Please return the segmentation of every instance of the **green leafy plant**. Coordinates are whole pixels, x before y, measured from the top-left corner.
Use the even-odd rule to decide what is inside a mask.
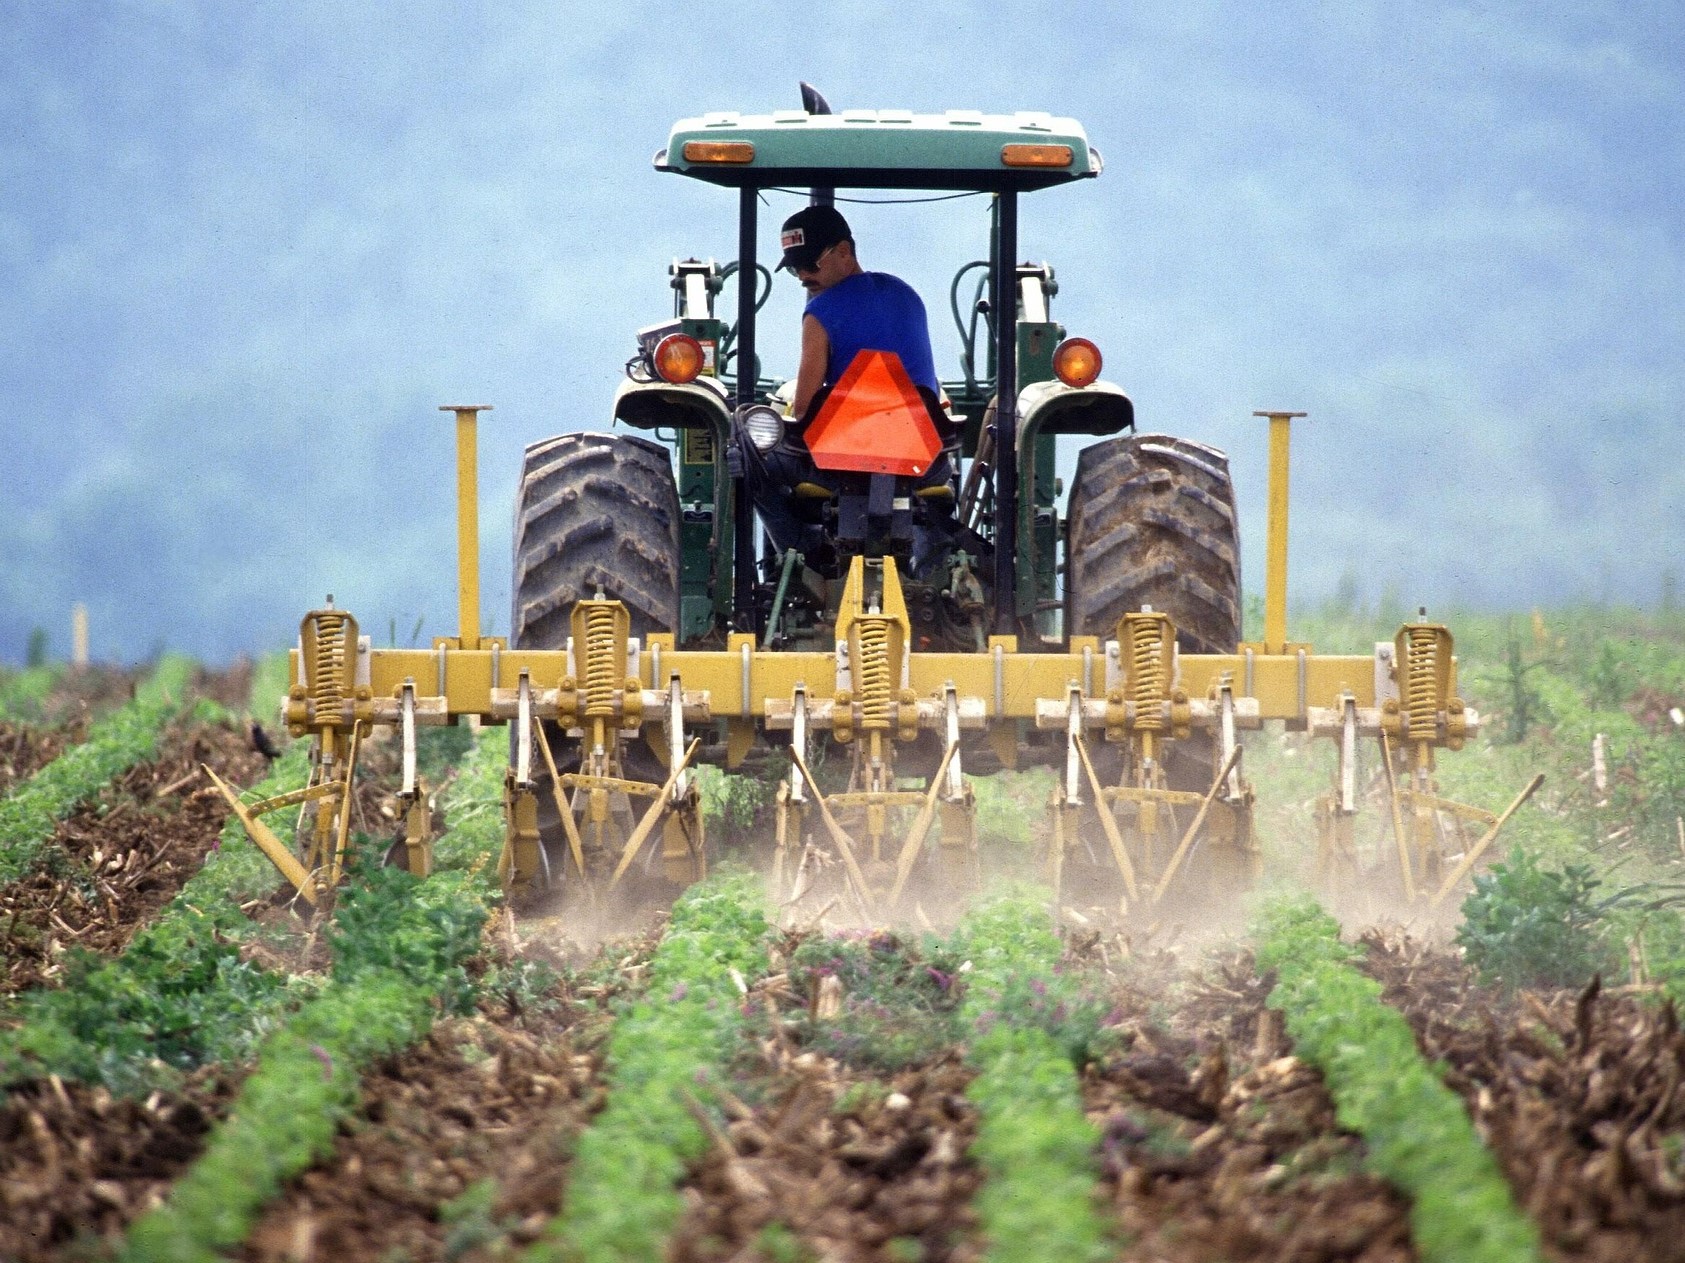
[[[64,673],[61,664],[48,664],[31,666],[19,672],[0,672],[0,717],[34,718],[39,717],[43,703]]]
[[[462,1193],[439,1207],[439,1220],[448,1227],[441,1251],[445,1260],[452,1261],[466,1257],[473,1251],[485,1249],[503,1240],[515,1224],[513,1220],[498,1218],[494,1212],[498,1190],[497,1182],[489,1177],[468,1184]]]
[[[1543,661],[1525,662],[1521,636],[1510,628],[1505,653],[1505,667],[1503,673],[1503,694],[1506,704],[1506,740],[1512,744],[1523,741],[1536,722],[1543,717],[1543,700],[1529,677],[1530,673],[1544,666]]]
[[[796,991],[813,995],[830,976],[840,984],[841,1009],[834,1017],[810,1021],[802,1030],[808,1047],[859,1068],[892,1072],[933,1056],[956,1040],[960,988],[955,981],[957,962],[946,948],[933,942],[917,944],[884,930],[865,934],[807,937],[791,952],[787,970]]]
[[[759,879],[727,869],[692,887],[675,905],[668,929],[652,960],[648,991],[615,1023],[607,1049],[608,1104],[579,1138],[563,1210],[525,1258],[606,1263],[659,1259],[684,1209],[676,1187],[687,1166],[705,1152],[706,1134],[691,1110],[707,1097],[707,1083],[730,1061],[742,1024],[736,978],[750,979],[766,971],[766,922]]]
[[[286,697],[290,681],[291,669],[288,652],[283,651],[265,655],[254,664],[251,682],[249,687],[247,708],[250,715],[272,729],[277,741],[282,741],[284,730],[280,729],[279,720],[282,701]]]
[[[1056,985],[1060,945],[1047,913],[1051,892],[1032,888],[987,901],[967,916],[953,938],[953,950],[973,965],[960,1015],[970,1035],[968,1059],[979,1071],[966,1092],[979,1109],[978,1135],[971,1150],[987,1175],[976,1202],[990,1263],[1029,1263],[1038,1259],[1102,1260],[1113,1254],[1093,1202],[1097,1133],[1083,1113],[1071,1052],[1044,1024],[1015,1020],[1023,1013],[1022,994],[1043,999]]]
[[[1616,964],[1602,935],[1602,916],[1623,897],[1599,898],[1601,883],[1588,865],[1568,865],[1560,869],[1546,869],[1532,852],[1519,848],[1489,873],[1476,877],[1473,890],[1462,905],[1463,921],[1456,938],[1471,965],[1488,981],[1498,982],[1513,990],[1524,987],[1576,987],[1585,985],[1593,975]]]
[[[744,837],[752,834],[772,806],[776,787],[783,773],[769,771],[765,776],[753,776],[728,772],[712,766],[703,766],[697,773],[707,827],[713,836],[723,838]]]
[[[233,933],[238,910],[219,910],[202,916],[174,916],[139,932],[123,956],[110,961],[82,952],[71,957],[62,988],[28,994],[20,1005],[21,1026],[0,1036],[0,1078],[7,1082],[48,1073],[102,1083],[114,1091],[140,1093],[178,1073],[215,1061],[237,1061],[249,1055],[287,1008],[298,1000],[302,988],[242,960]]]
[[[1275,971],[1279,979],[1269,998],[1270,1005],[1283,1011],[1296,1053],[1322,1069],[1341,1124],[1364,1136],[1370,1166],[1409,1195],[1414,1243],[1427,1263],[1521,1263],[1541,1259],[1537,1228],[1519,1211],[1493,1156],[1480,1141],[1461,1102],[1421,1056],[1407,1021],[1381,1000],[1381,986],[1354,967],[1359,951],[1340,942],[1338,923],[1308,898],[1278,899],[1266,905],[1255,927],[1258,968]]]

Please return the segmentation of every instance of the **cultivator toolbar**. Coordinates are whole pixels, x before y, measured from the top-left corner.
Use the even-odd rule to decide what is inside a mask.
[[[361,740],[377,724],[399,730],[409,829],[398,859],[421,876],[432,867],[424,788],[416,774],[416,730],[469,718],[512,727],[501,876],[517,892],[557,883],[596,895],[637,871],[681,884],[703,876],[707,863],[701,802],[693,768],[699,757],[736,769],[755,750],[788,750],[789,768],[776,792],[776,885],[793,901],[817,886],[821,872],[841,872],[845,897],[866,917],[888,913],[904,900],[922,859],[945,888],[970,884],[977,860],[972,771],[1050,762],[1058,769],[1046,866],[1055,886],[1077,903],[1103,889],[1124,908],[1156,905],[1179,889],[1223,888],[1249,880],[1258,861],[1241,735],[1271,721],[1334,743],[1335,785],[1321,803],[1321,868],[1330,877],[1359,866],[1360,742],[1378,743],[1398,879],[1406,894],[1444,898],[1536,783],[1500,816],[1442,798],[1433,779],[1436,752],[1461,747],[1480,722],[1458,695],[1451,632],[1422,618],[1367,656],[1331,656],[1285,641],[1285,562],[1277,560],[1268,580],[1265,640],[1229,654],[1180,653],[1171,617],[1149,609],[1123,615],[1110,638],[1072,636],[1058,651],[995,635],[979,653],[917,652],[895,559],[854,558],[829,652],[766,651],[750,633],[732,633],[721,648],[678,648],[670,632],[635,638],[620,600],[578,601],[564,649],[522,650],[477,633],[477,618],[429,649],[374,649],[352,615],[329,604],[304,616],[284,718],[292,733],[316,742],[312,781],[303,791],[247,806],[223,788],[253,838],[307,900],[337,882],[351,838],[350,794]],[[458,480],[463,611],[477,608],[473,477]],[[314,805],[315,817],[296,855],[259,818],[278,808]],[[1177,747],[1199,751],[1209,784],[1174,783]],[[552,808],[566,847],[546,848],[540,821]],[[1271,512],[1272,561],[1286,515]],[[1490,826],[1477,843],[1463,832],[1471,820]],[[474,411],[457,411],[468,430],[471,454]]]

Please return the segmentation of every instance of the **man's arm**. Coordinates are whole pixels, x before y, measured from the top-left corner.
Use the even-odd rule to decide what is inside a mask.
[[[796,388],[792,405],[792,414],[798,421],[804,419],[809,406],[822,385],[829,358],[829,338],[823,326],[812,314],[803,317],[800,362],[796,379]]]

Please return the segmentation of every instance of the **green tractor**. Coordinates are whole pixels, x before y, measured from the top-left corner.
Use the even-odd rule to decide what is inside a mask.
[[[678,650],[726,650],[750,638],[760,660],[785,653],[804,662],[798,697],[755,718],[701,726],[698,758],[735,766],[778,730],[803,747],[820,727],[854,747],[847,790],[817,803],[829,829],[848,811],[864,817],[873,860],[885,865],[887,809],[920,805],[919,794],[896,794],[896,777],[944,775],[942,849],[963,867],[971,845],[962,767],[975,773],[1045,762],[1068,770],[1064,819],[1101,788],[1079,772],[1063,711],[1071,661],[1084,657],[1084,695],[1103,698],[1149,661],[1171,671],[1176,653],[1233,655],[1240,638],[1239,552],[1234,497],[1224,453],[1182,437],[1134,434],[1134,405],[1121,388],[1100,379],[1100,351],[1053,320],[1054,268],[1018,260],[1020,195],[1099,177],[1102,161],[1075,120],[1036,113],[833,111],[805,84],[804,109],[757,116],[723,112],[677,122],[654,167],[737,191],[739,256],[728,264],[688,257],[670,265],[673,317],[643,329],[612,407],[613,421],[641,434],[588,431],[554,436],[527,448],[516,509],[512,649],[563,649],[575,631],[575,604],[602,597],[624,605],[632,638]],[[840,189],[983,196],[991,206],[984,258],[958,262],[948,297],[960,349],[957,375],[944,381],[935,421],[949,476],[938,482],[856,466],[797,489],[827,545],[806,553],[778,549],[758,525],[732,446],[750,444],[760,455],[810,438],[785,411],[793,375],[763,374],[757,317],[774,280],[759,255],[763,195],[800,189],[823,205]],[[1152,838],[1211,787],[1220,749],[1213,732],[1170,721],[1158,743],[1126,740],[1117,721],[1095,759],[1108,779],[1142,791],[1120,809]],[[867,697],[865,661],[826,679],[807,668],[847,653],[857,616],[881,615],[893,605],[902,669],[883,682],[893,696]],[[997,705],[920,724],[905,717],[925,699],[910,697],[907,656],[975,676]],[[1060,714],[1057,724],[1005,717],[1003,655]],[[1216,811],[1236,864],[1248,866],[1247,792],[1233,768]],[[627,742],[615,773],[660,782],[666,744]],[[812,797],[801,757],[780,795],[780,842],[800,827],[782,814]],[[1064,504],[1055,451],[1060,436],[1089,437]],[[547,848],[562,844],[561,798],[536,793]],[[1118,648],[1125,617],[1145,611],[1158,635]],[[873,729],[885,706],[900,706],[900,722]],[[719,301],[729,281],[735,286],[734,320]],[[1159,819],[1155,793],[1173,808]],[[1045,669],[1021,671],[1039,654]]]
[[[1435,758],[1479,733],[1480,718],[1459,696],[1452,633],[1422,617],[1366,655],[1322,655],[1287,636],[1288,411],[1269,414],[1269,512],[1262,638],[1241,643],[1237,514],[1225,455],[1188,438],[1136,434],[1130,398],[1100,378],[1099,350],[1052,321],[1053,269],[1018,261],[1019,197],[1099,175],[1102,163],[1076,121],[1039,114],[831,110],[804,84],[804,109],[754,116],[722,112],[676,123],[655,167],[738,191],[739,255],[726,266],[690,257],[672,265],[673,316],[640,331],[611,417],[638,434],[595,431],[554,436],[527,449],[515,516],[512,637],[480,634],[475,441],[479,405],[446,405],[456,415],[459,631],[424,648],[377,648],[333,599],[302,618],[283,721],[315,750],[308,787],[251,805],[220,787],[252,838],[306,900],[334,888],[352,845],[353,791],[360,744],[377,727],[395,728],[403,748],[404,843],[389,856],[420,876],[433,867],[426,794],[417,771],[417,729],[471,718],[511,729],[500,874],[512,894],[656,899],[705,873],[708,859],[696,764],[778,769],[773,877],[787,906],[837,900],[868,922],[971,885],[979,860],[971,774],[1038,765],[1053,768],[1045,873],[1066,908],[1125,913],[1220,902],[1252,877],[1258,858],[1241,736],[1271,721],[1333,744],[1335,775],[1319,806],[1318,872],[1336,887],[1394,886],[1406,902],[1449,899],[1541,778],[1499,815],[1440,795]],[[958,263],[948,298],[960,341],[959,374],[918,391],[900,358],[866,345],[806,417],[789,417],[790,382],[760,371],[756,318],[773,278],[757,258],[762,195],[800,190],[821,205],[840,189],[891,190],[894,200],[976,195],[990,199],[987,257]],[[795,471],[774,512],[795,512],[801,547],[771,545],[755,520],[767,470]],[[294,854],[259,817],[314,802],[310,836]],[[1055,445],[1068,435],[1088,437],[1062,505]],[[1361,841],[1356,817],[1378,801],[1391,828]],[[1362,742],[1378,744],[1380,777],[1363,773]],[[735,320],[719,308],[727,283],[735,283]]]
[[[1019,196],[1099,176],[1100,158],[1076,121],[1050,116],[831,108],[804,85],[804,109],[679,120],[654,166],[738,193],[738,259],[672,263],[673,317],[641,330],[611,414],[634,433],[566,433],[529,447],[516,506],[512,638],[480,634],[475,403],[446,406],[457,415],[458,632],[425,648],[376,648],[333,598],[303,617],[282,719],[314,744],[310,786],[253,804],[220,787],[251,837],[305,899],[318,899],[345,874],[359,747],[376,727],[394,727],[403,747],[404,841],[387,856],[421,877],[432,870],[430,817],[415,760],[418,728],[470,718],[511,728],[499,873],[512,894],[659,899],[709,866],[696,764],[785,766],[776,796],[772,878],[787,906],[838,900],[868,923],[977,881],[976,803],[969,774],[1040,765],[1053,769],[1045,875],[1066,907],[1124,914],[1222,899],[1253,876],[1257,857],[1241,736],[1271,721],[1334,744],[1336,775],[1319,805],[1318,869],[1334,884],[1392,884],[1408,903],[1449,899],[1538,783],[1538,777],[1499,815],[1440,795],[1435,758],[1479,733],[1479,717],[1461,698],[1450,629],[1420,617],[1368,655],[1324,655],[1286,637],[1288,412],[1271,413],[1264,626],[1260,640],[1240,641],[1240,547],[1226,456],[1187,438],[1136,433],[1130,397],[1100,379],[1100,350],[1052,322],[1053,268],[1018,260]],[[757,259],[762,195],[790,191],[823,204],[841,189],[891,190],[898,201],[975,194],[990,200],[985,258],[958,263],[948,295],[960,346],[958,376],[916,390],[900,358],[865,346],[808,416],[789,416],[790,381],[760,371],[756,318],[774,278]],[[757,523],[771,469],[797,472],[774,513],[795,512],[801,547],[773,546]],[[314,822],[296,855],[259,816],[315,804]],[[1063,505],[1054,448],[1067,433],[1088,438]],[[1361,843],[1355,817],[1380,801],[1391,831]],[[1377,743],[1380,778],[1363,774],[1364,741]],[[735,284],[735,319],[718,304]]]

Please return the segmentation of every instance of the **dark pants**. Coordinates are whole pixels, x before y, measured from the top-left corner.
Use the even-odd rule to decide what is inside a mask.
[[[794,490],[801,483],[815,484],[840,495],[846,481],[863,475],[818,469],[801,439],[786,436],[769,453],[757,453],[745,441],[743,458],[745,487],[768,535],[781,552],[793,548],[811,559],[829,552],[833,543],[822,521],[826,499],[799,497]],[[942,527],[952,523],[952,499],[916,500],[922,511],[915,513],[913,571],[920,573],[943,549],[951,534]],[[954,483],[953,462],[948,452],[942,452],[923,476],[905,480],[913,490]]]

